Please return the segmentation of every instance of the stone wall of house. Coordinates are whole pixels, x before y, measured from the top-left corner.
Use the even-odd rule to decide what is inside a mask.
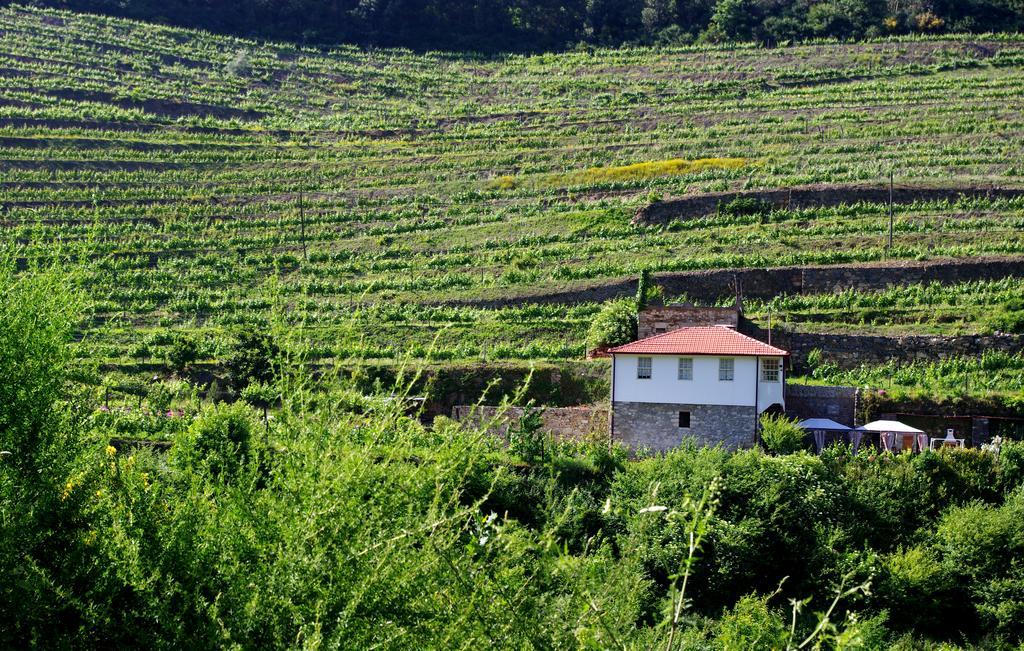
[[[575,407],[555,407],[541,408],[542,429],[560,440],[607,440],[609,431],[608,408],[593,406],[577,406]],[[458,405],[452,408],[452,419],[471,427],[487,427],[492,434],[507,440],[509,427],[523,417],[525,409],[521,407],[511,407],[501,408],[494,406]]]
[[[801,420],[811,418],[828,418],[848,426],[854,426],[858,404],[858,388],[845,386],[820,386],[791,384],[787,383],[785,390],[786,410],[787,415]]]
[[[635,450],[648,449],[655,452],[663,452],[679,446],[686,438],[690,438],[700,445],[714,446],[720,444],[730,448],[751,447],[755,442],[755,408],[750,406],[687,405],[660,403],[615,402],[614,407],[614,429],[612,435],[613,440],[624,444]],[[679,411],[690,411],[690,429],[678,428]]]
[[[738,327],[740,319],[740,311],[734,307],[699,307],[687,305],[670,305],[666,306],[650,306],[638,313],[638,339],[643,339],[661,333],[684,327],[723,325]]]

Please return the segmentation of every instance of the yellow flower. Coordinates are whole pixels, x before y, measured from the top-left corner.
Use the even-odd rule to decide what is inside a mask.
[[[74,482],[69,479],[65,485],[60,497],[61,501],[66,501],[70,495],[74,487]]]
[[[117,450],[114,446],[110,445],[108,445],[105,449],[106,453],[108,457],[112,457],[116,455],[117,451]]]

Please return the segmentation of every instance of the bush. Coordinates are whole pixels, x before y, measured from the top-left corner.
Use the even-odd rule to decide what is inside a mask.
[[[740,197],[724,204],[720,204],[718,208],[719,214],[727,216],[749,216],[768,215],[774,210],[774,206],[771,202],[761,199]]]
[[[1024,637],[1024,570],[1018,559],[1024,554],[1024,491],[1018,490],[1008,498],[1003,506],[995,507],[977,503],[953,509],[943,517],[935,533],[935,546],[941,555],[943,567],[970,596],[976,608],[981,630],[993,630],[1003,644],[1018,645]]]
[[[243,403],[220,403],[204,409],[188,430],[175,441],[170,457],[171,464],[181,469],[216,478],[230,479],[236,475],[243,467],[257,459],[262,448],[255,434],[259,426],[251,410]]]
[[[763,414],[760,419],[760,432],[762,444],[766,450],[772,453],[782,455],[791,454],[806,448],[806,432],[797,425],[797,421],[780,415]]]
[[[716,646],[726,651],[737,651],[743,649],[786,649],[789,637],[786,625],[780,614],[767,606],[767,598],[754,595],[743,596],[719,621],[717,627]]]
[[[965,597],[953,578],[939,561],[936,553],[929,547],[917,546],[891,554],[885,558],[876,584],[875,595],[879,609],[886,608],[901,615],[893,620],[898,628],[940,635],[948,622],[958,617]]]
[[[543,457],[544,453],[546,434],[543,430],[542,409],[536,408],[530,400],[520,418],[510,426],[508,431],[510,452],[527,462],[531,462]]]
[[[175,334],[166,355],[166,361],[172,369],[179,371],[184,371],[190,365],[199,359],[199,348],[197,342],[191,335],[179,332]]]
[[[67,478],[78,461],[81,437],[72,421],[67,401],[72,358],[67,345],[78,317],[78,299],[56,272],[15,274],[12,265],[0,255],[0,523],[0,644],[0,648],[49,647],[39,630],[52,636],[75,626],[63,616],[69,608],[61,571],[67,563],[77,572],[78,540],[86,526],[73,512],[78,495],[73,495]]]
[[[274,340],[266,333],[253,331],[244,331],[238,337],[224,364],[228,372],[230,380],[235,389],[240,391],[253,382],[268,384],[274,381],[274,361],[280,359],[281,350]]]
[[[1001,492],[1008,493],[1024,485],[1024,441],[1003,440],[999,448],[998,457],[998,473]]]
[[[594,319],[589,329],[587,337],[587,345],[588,349],[619,346],[635,340],[637,335],[637,316],[633,303],[621,300],[608,303],[604,306]]]
[[[998,310],[987,319],[987,324],[991,330],[999,331],[1012,334],[1024,334],[1024,312],[1017,309],[1011,309],[1009,305],[1003,308]]]

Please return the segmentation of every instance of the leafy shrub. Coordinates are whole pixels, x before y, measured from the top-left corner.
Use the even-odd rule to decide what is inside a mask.
[[[760,436],[762,444],[769,452],[782,455],[791,454],[806,448],[807,433],[798,426],[796,420],[787,418],[783,415],[762,414],[759,421],[760,427]]]
[[[778,612],[768,606],[766,597],[748,595],[743,597],[728,611],[724,614],[717,624],[716,646],[726,651],[737,651],[743,649],[781,649],[786,648],[789,636],[786,624]]]
[[[992,629],[1004,643],[1019,644],[1024,637],[1024,571],[1018,560],[1024,552],[1024,490],[1016,490],[1000,508],[977,503],[953,509],[942,518],[935,532],[935,545],[941,555],[943,566],[968,593],[976,607],[981,627]]]
[[[637,317],[633,303],[626,301],[613,301],[605,305],[595,317],[588,331],[587,340],[587,347],[591,349],[618,346],[635,340],[637,335]]]
[[[508,431],[510,452],[520,457],[525,461],[530,462],[543,457],[547,435],[543,430],[542,410],[535,407],[532,402],[525,407],[521,416],[510,426]]]
[[[184,370],[190,365],[199,359],[199,347],[197,342],[191,335],[179,332],[175,334],[166,354],[166,359],[171,368],[180,371]]]
[[[897,628],[940,635],[949,620],[959,616],[965,595],[944,566],[933,549],[926,546],[917,546],[898,551],[884,558],[874,592],[879,608],[887,608],[901,615],[893,621]]]
[[[1024,334],[1024,311],[1017,305],[1011,306],[1007,305],[996,311],[987,320],[987,324],[991,329],[1007,333],[1016,334]]]
[[[249,383],[254,382],[267,384],[274,380],[274,366],[275,360],[280,360],[281,350],[268,333],[249,330],[240,333],[225,362],[225,366],[229,373],[229,377],[236,390],[244,389]]]
[[[993,480],[996,474],[996,458],[992,454],[976,449],[957,449],[940,450],[912,456],[912,462],[917,468],[917,472],[928,479],[930,496],[930,502],[937,505],[964,504],[971,501],[980,500],[991,503],[997,502],[1000,496],[997,485]]]
[[[719,214],[727,216],[749,216],[766,215],[770,213],[774,210],[774,206],[771,202],[761,199],[745,197],[741,197],[732,200],[724,204],[720,204],[718,208]]]
[[[199,415],[186,432],[177,438],[171,453],[171,464],[197,474],[229,479],[237,474],[243,467],[257,458],[262,447],[256,435],[259,426],[250,409],[243,403],[220,403],[208,407]]]
[[[1001,492],[1008,493],[1024,485],[1024,441],[1003,440],[999,448],[998,457],[998,473]]]
[[[814,594],[830,589],[829,582],[822,574],[822,568],[837,565],[837,552],[846,544],[834,534],[837,527],[849,528],[849,522],[843,517],[847,504],[843,495],[845,487],[816,457],[804,454],[785,456],[767,456],[754,449],[731,454],[723,466],[720,505],[711,535],[710,556],[714,558],[708,578],[709,596],[716,603],[728,602],[730,598],[725,596],[745,593],[753,589],[763,592],[773,591],[783,577],[790,576],[785,587],[794,594]]]
[[[225,66],[225,71],[228,75],[235,76],[243,76],[248,75],[251,71],[251,63],[249,55],[245,50],[238,50],[229,62]]]

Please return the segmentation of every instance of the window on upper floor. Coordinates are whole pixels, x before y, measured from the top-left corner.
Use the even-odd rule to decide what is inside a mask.
[[[637,379],[650,379],[652,376],[652,358],[648,357],[639,357],[637,360]]]
[[[719,381],[734,381],[735,364],[735,360],[732,358],[720,358],[719,363]]]
[[[781,367],[781,362],[777,359],[761,359],[761,378],[762,382],[779,382]]]
[[[679,358],[678,363],[678,380],[693,380],[693,358]]]

